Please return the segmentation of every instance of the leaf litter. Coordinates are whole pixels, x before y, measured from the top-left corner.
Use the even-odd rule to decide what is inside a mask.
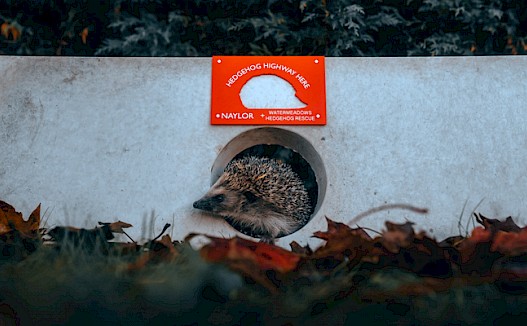
[[[374,322],[382,324],[498,324],[527,319],[527,227],[519,227],[510,216],[504,219],[489,218],[477,213],[472,214],[478,225],[465,237],[458,235],[438,242],[423,231],[416,232],[411,221],[399,224],[386,221],[384,230],[372,236],[363,228],[350,226],[327,218],[327,230],[315,232],[313,236],[325,241],[318,248],[312,248],[293,242],[289,250],[270,244],[237,237],[228,239],[205,235],[210,242],[198,250],[191,247],[189,242],[199,234],[191,234],[183,241],[173,241],[165,232],[170,225],[166,224],[160,235],[145,243],[112,241],[115,234],[133,226],[125,222],[100,222],[93,230],[59,226],[49,230],[40,228],[40,204],[26,220],[9,204],[0,200],[0,324],[53,324],[82,322],[186,324],[190,323],[220,325],[243,324],[370,324]]]

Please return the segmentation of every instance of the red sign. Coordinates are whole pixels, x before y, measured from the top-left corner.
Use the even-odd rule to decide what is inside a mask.
[[[326,102],[324,57],[320,56],[297,57],[290,56],[213,56],[212,68],[211,124],[216,125],[325,125],[326,121]]]

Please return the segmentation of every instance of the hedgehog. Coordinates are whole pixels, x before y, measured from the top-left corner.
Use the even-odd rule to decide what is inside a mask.
[[[307,222],[312,212],[312,208],[308,193],[301,178],[292,170],[291,166],[274,159],[265,157],[248,156],[230,161],[223,173],[202,198],[193,203],[194,208],[200,209],[222,217],[232,224],[237,225],[249,235],[260,238],[266,242],[273,242],[275,238],[289,234],[297,230]]]

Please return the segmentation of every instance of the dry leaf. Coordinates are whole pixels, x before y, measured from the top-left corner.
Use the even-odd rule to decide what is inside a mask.
[[[172,261],[179,256],[179,252],[176,249],[169,235],[163,235],[161,240],[155,240],[151,241],[144,245],[144,247],[150,249],[144,252],[133,262],[128,265],[128,270],[132,271],[141,269],[145,267],[146,265],[151,264],[163,262],[168,262]]]
[[[314,251],[312,258],[323,260],[325,266],[331,268],[332,265],[337,264],[347,258],[354,264],[359,262],[365,256],[371,254],[373,250],[372,238],[361,228],[352,229],[346,224],[333,221],[326,217],[329,229],[325,232],[319,231],[314,233],[314,237],[326,240],[326,244]]]
[[[493,239],[490,251],[496,251],[508,256],[515,256],[527,253],[527,229],[525,228],[518,232],[508,232],[498,231]]]
[[[290,243],[290,245],[292,252],[302,255],[310,255],[313,253],[310,247],[307,245],[304,247],[303,247],[295,241],[294,241]]]
[[[387,221],[385,224],[387,228],[387,231],[383,232],[382,243],[386,249],[393,253],[397,253],[401,247],[406,247],[410,246],[413,242],[415,235],[412,222],[407,222],[403,224],[398,224],[392,223]]]
[[[5,22],[0,26],[0,29],[1,35],[8,39],[9,36],[9,30],[10,26],[9,23]]]
[[[15,24],[11,24],[7,22],[4,22],[0,27],[0,32],[2,36],[3,36],[7,39],[11,38],[13,41],[17,41],[19,38],[21,34],[21,32],[19,28],[18,29],[15,22]]]
[[[486,230],[487,229],[493,231],[497,231],[499,230],[509,232],[517,232],[522,229],[513,221],[511,216],[507,217],[505,221],[502,221],[498,219],[491,219],[484,216],[478,213],[474,213],[477,222],[484,226]]]
[[[252,279],[259,284],[266,288],[272,293],[277,293],[280,287],[283,274],[295,270],[301,258],[301,256],[271,244],[260,242],[255,242],[237,237],[230,239],[217,238],[208,236],[211,242],[201,249],[201,256],[208,261],[222,263]]]
[[[22,214],[18,212],[10,205],[0,200],[0,234],[4,234],[15,230],[21,233],[27,237],[35,237],[38,233],[40,222],[40,203],[30,215],[27,221],[24,220]]]
[[[132,227],[133,225],[130,224],[125,222],[119,221],[111,223],[103,222],[98,222],[99,225],[104,225],[108,226],[111,232],[116,233],[125,233],[123,229]]]
[[[214,262],[224,262],[240,260],[244,260],[249,261],[262,270],[274,270],[283,273],[291,271],[295,269],[300,259],[299,255],[273,245],[261,242],[255,242],[237,237],[230,239],[217,238],[213,237],[207,237],[212,241],[201,249],[202,256],[208,260]]]
[[[86,27],[81,31],[83,32],[79,33],[80,36],[83,44],[86,44],[87,43],[87,39],[89,32],[89,31],[88,27]]]

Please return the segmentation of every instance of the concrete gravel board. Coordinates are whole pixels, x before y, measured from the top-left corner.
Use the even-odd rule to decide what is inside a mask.
[[[210,187],[211,168],[219,152],[234,137],[257,126],[211,126],[209,122],[211,80],[211,58],[93,58],[71,57],[19,57],[1,56],[0,66],[0,197],[26,216],[41,202],[45,226],[67,225],[91,228],[99,221],[110,222],[119,219],[135,225],[129,232],[135,239],[152,238],[167,222],[173,225],[167,233],[180,240],[192,231],[226,237],[237,234],[228,224],[192,208],[192,203]],[[359,213],[386,203],[404,203],[430,209],[426,216],[396,209],[373,214],[359,221],[359,225],[382,231],[386,219],[395,222],[414,221],[418,230],[425,230],[438,239],[457,234],[466,230],[467,220],[474,209],[490,217],[513,216],[521,226],[527,223],[527,115],[525,111],[527,92],[527,56],[503,57],[353,58],[326,58],[327,126],[279,127],[299,134],[310,142],[322,158],[327,176],[326,195],[317,213],[303,229],[278,241],[283,247],[294,241],[315,246],[321,242],[311,237],[313,232],[326,229],[325,217],[346,223]]]

